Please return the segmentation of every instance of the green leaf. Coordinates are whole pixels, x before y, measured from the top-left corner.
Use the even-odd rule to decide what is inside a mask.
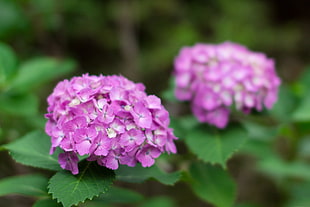
[[[116,175],[116,178],[119,180],[132,183],[140,183],[148,179],[152,178],[162,183],[162,184],[171,185],[175,184],[180,178],[182,173],[178,172],[168,173],[162,171],[155,165],[152,166],[148,168],[145,168],[140,165],[138,165],[135,167],[130,167],[123,165],[122,165],[115,171]]]
[[[11,48],[4,44],[0,43],[0,85],[10,78],[15,71],[16,69],[17,61],[14,53],[11,49]]]
[[[309,66],[305,68],[300,75],[299,78],[293,85],[294,92],[299,96],[302,97],[308,92],[310,88],[309,84],[310,78],[310,68]]]
[[[292,112],[295,110],[297,102],[297,98],[296,95],[294,95],[290,88],[284,85],[283,84],[280,88],[278,95],[278,100],[269,112],[273,117],[282,122],[289,122],[292,118]]]
[[[27,93],[20,94],[18,95],[14,95],[6,93],[2,94],[0,94],[0,111],[9,114],[21,116],[30,116],[35,114],[38,113],[39,103],[37,102],[39,102],[37,97],[31,94]]]
[[[249,139],[250,138],[260,140],[264,140],[268,141],[273,139],[272,138],[276,137],[277,132],[277,128],[273,126],[267,126],[256,123],[254,122],[246,121],[242,123],[242,124],[247,131]]]
[[[225,168],[226,166],[226,162],[245,142],[247,138],[247,134],[244,129],[235,127],[235,128],[228,129],[224,131],[220,131],[212,134],[205,125],[201,126],[193,129],[186,137],[186,142],[190,150],[194,153],[201,159],[206,162],[210,162],[212,164],[218,163]]]
[[[175,84],[175,80],[174,78],[170,78],[169,81],[168,86],[166,90],[162,92],[162,95],[163,99],[169,102],[173,103],[178,102],[178,101],[175,96],[175,92],[174,91],[176,87]]]
[[[290,195],[290,198],[285,207],[306,207],[310,206],[310,196],[309,198],[310,192],[310,183],[309,181],[307,182],[295,183],[291,186],[290,187],[289,191]]]
[[[143,196],[135,191],[123,188],[112,186],[106,193],[101,195],[97,198],[90,202],[93,203],[122,203],[127,204],[132,203],[136,203],[142,200],[143,200]]]
[[[294,121],[303,122],[305,122],[310,121],[310,93],[309,93],[302,99],[301,103],[294,112],[293,111],[292,117]]]
[[[304,157],[306,159],[310,157],[310,135],[305,136],[302,140],[298,143],[298,154],[300,157]]]
[[[46,196],[47,194],[47,188],[46,190],[48,179],[40,175],[23,175],[21,176],[17,176],[6,178],[0,180],[0,196],[4,196],[10,194],[18,194],[30,196]]]
[[[51,58],[37,58],[26,62],[19,67],[21,68],[17,71],[17,75],[12,83],[12,86],[15,90],[24,91],[31,89],[41,84],[72,71],[76,65],[74,61],[70,60],[59,60]]]
[[[305,163],[298,161],[291,162],[287,162],[275,156],[274,157],[270,157],[259,162],[259,170],[260,170],[268,174],[273,176],[277,179],[291,178],[295,178],[302,179],[310,181],[310,166],[306,163]]]
[[[0,38],[3,39],[8,39],[12,40],[12,38],[18,38],[22,39],[24,37],[20,37],[20,36],[25,29],[29,29],[28,24],[28,18],[25,13],[25,12],[22,8],[22,7],[18,1],[1,0],[0,3]]]
[[[220,167],[202,163],[193,163],[190,168],[190,172],[192,179],[190,185],[194,193],[201,199],[211,203],[218,207],[232,207],[236,196],[236,184],[227,172]]]
[[[268,157],[272,157],[275,154],[273,150],[270,142],[259,140],[253,139],[249,139],[242,147],[240,150],[242,153],[246,153],[254,156],[259,159],[268,159]]]
[[[139,207],[174,207],[175,205],[172,199],[168,197],[160,196],[162,197],[158,197],[146,200],[142,205],[139,205]]]
[[[13,159],[22,164],[51,170],[56,170],[56,171],[61,169],[58,163],[58,156],[56,152],[52,155],[49,155],[50,143],[50,137],[41,131],[36,131],[30,133],[19,139],[11,143],[3,146],[8,150],[9,150],[10,154],[13,158]]]
[[[83,202],[87,199],[91,199],[95,196],[97,196],[101,193],[106,193],[114,179],[115,175],[113,171],[106,168],[100,166],[93,162],[84,161],[79,165],[80,172],[78,175],[74,175],[67,171],[59,171],[50,179],[48,187],[49,191],[52,195],[53,199],[57,199],[57,201],[62,203],[64,207],[68,207],[73,205],[77,205],[79,202]]]
[[[198,123],[197,118],[191,115],[190,116],[176,117],[178,118],[171,117],[171,120],[170,127],[174,129],[174,134],[180,139],[184,139],[182,138],[186,137],[187,133],[192,130],[192,129],[198,125],[199,125],[199,121]]]
[[[32,207],[62,207],[62,205],[55,200],[49,199],[42,199],[37,201],[36,201]]]

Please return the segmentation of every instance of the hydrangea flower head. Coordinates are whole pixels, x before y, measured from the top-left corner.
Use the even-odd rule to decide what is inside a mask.
[[[184,101],[190,101],[193,113],[200,122],[206,122],[219,128],[224,128],[228,123],[230,111],[230,106],[234,104],[238,110],[248,113],[253,109],[260,111],[265,107],[269,109],[273,106],[277,99],[278,88],[281,82],[275,71],[274,60],[267,58],[264,53],[253,52],[241,45],[229,42],[225,42],[219,45],[205,44],[197,44],[192,47],[186,47],[182,48],[174,63],[174,72],[176,84],[175,94],[178,99]]]
[[[50,153],[54,153],[56,147],[61,148],[64,152],[59,155],[59,162],[61,167],[70,171],[74,174],[78,174],[78,155],[82,156],[86,154],[88,161],[97,161],[98,164],[114,170],[118,168],[119,164],[133,166],[137,163],[141,163],[142,167],[148,167],[153,165],[157,157],[163,152],[176,153],[176,148],[174,142],[176,138],[171,130],[168,126],[170,122],[168,112],[163,106],[160,99],[154,95],[147,95],[143,84],[136,84],[121,76],[90,76],[86,74],[81,77],[75,77],[70,80],[65,80],[58,83],[53,92],[48,98],[48,112],[46,116],[48,120],[45,128],[47,133],[51,138],[52,143]]]

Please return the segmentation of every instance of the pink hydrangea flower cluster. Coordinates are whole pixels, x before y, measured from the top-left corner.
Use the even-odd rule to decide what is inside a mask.
[[[163,106],[160,99],[154,95],[147,95],[143,84],[136,84],[121,76],[90,76],[86,74],[81,77],[75,77],[70,80],[65,80],[58,83],[53,92],[48,98],[48,112],[45,116],[49,119],[46,125],[46,132],[51,138],[52,144],[50,154],[54,153],[56,147],[60,147],[64,152],[59,155],[59,162],[62,168],[69,170],[74,174],[78,174],[78,155],[82,156],[86,154],[88,161],[97,161],[98,164],[114,170],[118,168],[119,164],[134,166],[138,161],[144,167],[148,167],[154,164],[154,159],[164,152],[172,153],[176,153],[176,148],[174,142],[176,138],[173,133],[172,129],[168,127],[170,121],[168,112]]]
[[[174,63],[175,70],[174,71],[176,82],[175,94],[178,99],[191,101],[191,106],[193,113],[200,122],[206,122],[219,128],[224,128],[228,122],[230,111],[230,106],[234,104],[237,109],[247,113],[253,108],[261,112],[263,106],[269,109],[273,106],[277,99],[278,88],[280,84],[280,80],[275,71],[274,60],[267,58],[264,53],[253,52],[241,45],[229,42],[225,42],[219,45],[205,44],[197,44],[192,47],[186,47],[182,48]]]

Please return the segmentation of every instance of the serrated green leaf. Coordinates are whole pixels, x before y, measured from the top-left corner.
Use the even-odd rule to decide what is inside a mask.
[[[14,53],[11,48],[4,44],[0,43],[0,87],[2,82],[3,83],[9,79],[15,71],[16,69],[17,61]]]
[[[226,161],[237,151],[238,151],[245,142],[247,138],[247,134],[244,129],[240,128],[233,128],[222,131],[215,133],[210,132],[205,126],[201,126],[193,129],[186,137],[186,142],[190,150],[195,154],[202,160],[214,164],[218,163],[225,168],[226,166]]]
[[[88,203],[102,203],[106,204],[111,203],[111,204],[116,203],[122,203],[127,204],[132,203],[136,203],[142,200],[143,200],[143,196],[137,192],[136,192],[132,190],[118,187],[112,186],[107,192],[101,195],[97,198],[90,202]]]
[[[50,137],[41,131],[34,131],[15,141],[9,144],[2,146],[9,151],[14,160],[22,164],[34,167],[37,167],[52,170],[56,170],[56,171],[61,169],[58,162],[58,153],[55,153],[52,155],[49,154],[49,150],[51,145],[50,142]]]
[[[181,172],[178,172],[168,173],[161,171],[156,165],[152,165],[154,166],[148,168],[144,168],[140,165],[138,165],[134,167],[130,167],[123,165],[122,165],[115,171],[117,179],[122,181],[134,183],[140,183],[148,179],[152,178],[162,183],[162,184],[171,185],[175,184],[181,177]]]
[[[195,194],[201,199],[211,203],[218,207],[232,207],[236,196],[236,184],[227,172],[218,166],[213,166],[209,164],[199,163],[193,163],[190,168],[190,172],[192,179],[190,186]]]
[[[59,60],[51,58],[37,58],[28,61],[21,65],[13,82],[12,83],[12,88],[19,91],[25,91],[33,88],[39,85],[48,81],[52,80],[57,77],[65,74],[72,71],[75,67],[75,62],[71,60]]]
[[[21,176],[17,176],[6,178],[0,180],[0,196],[4,196],[10,194],[18,194],[30,196],[46,196],[47,194],[47,188],[48,179],[40,175],[25,175]]]
[[[4,93],[5,94],[0,94],[0,111],[9,114],[21,116],[30,116],[35,114],[38,113],[39,102],[37,97],[31,94],[27,93],[15,95]]]
[[[77,205],[79,202],[83,202],[87,199],[91,199],[96,196],[99,196],[99,194],[107,192],[111,184],[114,179],[115,175],[113,171],[106,168],[100,166],[93,162],[83,161],[79,166],[80,173],[78,175],[74,175],[67,171],[60,171],[55,174],[50,180],[48,185],[49,193],[52,194],[53,199],[56,199],[63,204],[64,207],[69,207],[73,205]]]
[[[62,207],[62,205],[55,200],[49,199],[44,199],[36,201],[32,207]]]

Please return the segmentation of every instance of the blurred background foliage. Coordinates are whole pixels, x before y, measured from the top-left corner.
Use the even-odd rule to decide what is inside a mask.
[[[29,131],[44,126],[43,115],[46,109],[46,98],[56,83],[64,78],[85,73],[96,74],[122,74],[135,81],[142,82],[146,85],[148,93],[153,93],[160,96],[169,83],[173,67],[173,60],[181,47],[199,42],[216,43],[227,41],[234,41],[248,46],[251,50],[264,52],[276,60],[278,72],[283,81],[279,103],[270,113],[271,117],[261,125],[257,125],[249,123],[245,125],[252,137],[241,152],[228,163],[230,172],[238,184],[238,207],[279,207],[309,206],[309,200],[303,200],[310,195],[309,157],[310,111],[309,75],[310,21],[309,4],[307,0],[292,1],[268,0],[160,0],[156,1],[140,0],[90,0],[86,1],[70,0],[0,0],[0,57],[1,64],[9,65],[10,71],[0,71],[0,143],[7,143],[23,135]],[[138,204],[142,207],[159,206],[211,206],[198,200],[187,188],[185,184],[176,184],[176,188],[166,187],[149,180],[146,184],[132,187],[148,196],[163,195]],[[24,173],[34,170],[15,164],[6,152],[1,152],[0,177]],[[0,199],[0,206],[30,206],[33,201],[20,197],[6,197]],[[165,105],[174,117],[184,108],[176,107],[167,101]],[[180,144],[180,152],[185,148]],[[257,164],[259,170],[253,167]],[[130,206],[124,204],[118,206]]]

